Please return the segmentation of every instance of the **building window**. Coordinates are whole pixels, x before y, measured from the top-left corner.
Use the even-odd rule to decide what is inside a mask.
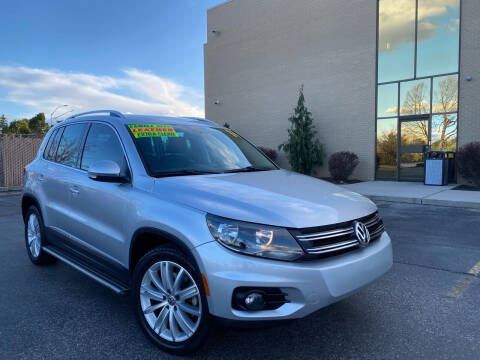
[[[417,61],[416,71],[417,71],[416,77],[421,77],[447,73],[453,73],[458,71],[459,61],[459,33],[460,11],[460,0],[418,0]]]
[[[460,0],[378,0],[377,94],[376,153],[376,178],[381,179],[412,180],[422,180],[422,164],[424,145],[436,150],[455,150],[457,141],[459,49]]]
[[[456,112],[451,114],[432,115],[432,135],[431,150],[456,150],[457,142],[457,116]]]
[[[378,178],[387,179],[397,179],[397,174],[397,118],[381,119],[377,120],[377,139],[376,148],[377,152],[376,159],[376,170]]]
[[[414,78],[415,42],[415,17],[416,7],[415,0],[379,0],[379,18],[378,41],[378,82],[384,82]]]
[[[398,115],[398,109],[397,105],[398,101],[398,84],[392,83],[394,84],[378,85],[377,117],[390,117]]]
[[[430,113],[430,79],[425,79],[423,80],[416,80],[404,82],[400,82],[400,115],[405,115],[426,114]]]

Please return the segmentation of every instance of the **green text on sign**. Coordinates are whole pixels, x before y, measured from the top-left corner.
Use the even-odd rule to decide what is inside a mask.
[[[132,124],[128,126],[130,130],[133,134],[135,138],[148,137],[179,137],[172,125],[168,125],[146,124]]]

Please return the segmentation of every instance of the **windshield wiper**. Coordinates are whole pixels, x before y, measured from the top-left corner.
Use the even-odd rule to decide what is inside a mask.
[[[219,174],[222,172],[214,171],[194,170],[178,170],[180,171],[162,172],[153,174],[154,177],[158,178],[163,177],[181,176],[196,175],[215,174]]]
[[[264,171],[272,170],[273,169],[265,168],[261,168],[252,166],[248,166],[243,168],[232,169],[224,171],[224,173],[245,172]]]

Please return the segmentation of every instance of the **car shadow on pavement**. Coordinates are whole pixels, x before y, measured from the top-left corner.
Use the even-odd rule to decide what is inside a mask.
[[[247,358],[313,358],[324,358],[336,354],[341,357],[345,345],[351,346],[350,336],[360,337],[371,343],[372,339],[368,334],[374,333],[377,324],[374,318],[365,319],[358,311],[364,306],[362,297],[355,297],[331,305],[316,312],[305,318],[271,325],[265,327],[245,328],[217,326],[213,329],[209,340],[204,348],[199,351],[197,355],[204,356],[210,359],[225,359],[238,358],[240,354],[245,354]]]

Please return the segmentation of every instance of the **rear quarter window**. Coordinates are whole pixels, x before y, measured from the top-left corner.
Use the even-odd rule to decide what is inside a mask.
[[[66,126],[60,141],[56,155],[55,160],[59,163],[67,166],[76,167],[80,152],[80,149],[82,142],[86,125],[87,124],[82,123],[80,124],[74,124]]]
[[[60,138],[63,133],[64,129],[64,127],[60,127],[62,128],[57,129],[55,133],[55,134],[52,135],[52,139],[47,146],[46,152],[45,155],[45,159],[52,161],[55,161],[55,157],[57,150]]]
[[[58,129],[55,129],[50,135],[48,139],[47,145],[46,145],[43,153],[43,157],[46,158],[47,158],[48,154],[53,142],[53,140],[55,137],[58,131]]]

